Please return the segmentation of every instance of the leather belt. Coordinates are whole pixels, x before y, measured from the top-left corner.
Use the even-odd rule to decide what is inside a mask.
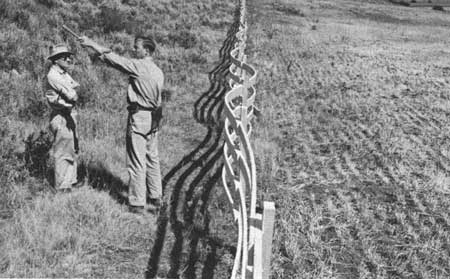
[[[144,111],[152,111],[152,112],[156,110],[153,108],[147,108],[140,105],[136,103],[132,103],[128,105],[127,110],[130,112],[135,112],[143,110]]]

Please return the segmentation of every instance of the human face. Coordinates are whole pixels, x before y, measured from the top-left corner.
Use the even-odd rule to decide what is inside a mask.
[[[55,63],[61,67],[61,68],[67,72],[69,72],[73,70],[73,56],[71,55],[65,55],[55,61]]]
[[[134,48],[136,58],[141,59],[149,55],[147,51],[143,46],[143,41],[140,39],[139,39],[135,41]]]

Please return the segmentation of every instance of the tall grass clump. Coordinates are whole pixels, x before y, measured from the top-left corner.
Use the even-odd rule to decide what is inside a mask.
[[[100,275],[107,271],[110,274],[117,274],[125,271],[132,279],[139,271],[139,260],[132,256],[137,252],[145,250],[151,242],[150,237],[150,231],[143,231],[140,227],[150,225],[151,219],[139,219],[122,210],[120,206],[106,194],[85,187],[76,193],[64,196],[45,195],[35,199],[32,203],[26,205],[16,212],[8,227],[2,228],[2,237],[11,240],[3,244],[4,261],[9,264],[2,273],[14,277],[35,277],[50,276],[61,277],[74,276],[79,277]],[[114,259],[118,262],[113,266],[108,266],[105,261]]]

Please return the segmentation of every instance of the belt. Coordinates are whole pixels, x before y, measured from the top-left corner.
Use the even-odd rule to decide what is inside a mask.
[[[52,108],[51,116],[52,115],[60,114],[63,115],[71,115],[71,113],[74,108]]]
[[[155,108],[150,108],[144,107],[136,103],[132,103],[128,105],[127,109],[129,112],[146,111],[155,111]]]

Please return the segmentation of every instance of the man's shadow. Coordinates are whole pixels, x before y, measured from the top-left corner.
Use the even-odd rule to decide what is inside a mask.
[[[86,163],[82,161],[78,166],[78,179],[81,180],[87,181],[89,185],[95,189],[106,191],[108,191],[112,198],[114,198],[118,203],[123,204],[127,204],[127,197],[128,187],[126,183],[120,178],[116,176],[106,167],[101,163]]]
[[[24,142],[25,146],[25,150],[23,154],[25,165],[31,175],[35,177],[40,178],[47,182],[48,186],[46,189],[55,193],[56,191],[54,187],[54,167],[51,161],[49,152],[51,148],[52,140],[52,136],[50,132],[46,130],[41,130],[28,136]],[[127,185],[120,178],[116,176],[106,167],[101,163],[88,162],[80,161],[77,167],[77,179],[80,181],[84,181],[94,188],[101,190],[108,191],[112,197],[122,204],[127,202],[126,193],[128,189]]]
[[[235,254],[235,247],[225,244],[220,239],[209,236],[209,225],[210,219],[207,211],[210,194],[219,181],[221,177],[223,163],[221,163],[223,142],[222,138],[223,124],[222,113],[224,106],[224,96],[228,89],[228,74],[231,63],[230,52],[235,46],[235,35],[239,27],[238,10],[235,15],[235,19],[219,52],[221,61],[209,74],[210,88],[198,98],[194,105],[194,119],[207,128],[207,132],[200,144],[192,151],[181,159],[179,163],[166,174],[163,179],[163,191],[166,198],[159,215],[155,241],[151,250],[146,272],[146,278],[156,278],[161,256],[163,252],[169,227],[174,237],[173,246],[167,247],[169,251],[170,269],[165,277],[178,279],[181,268],[186,278],[196,278],[196,266],[199,260],[198,251],[198,244],[201,239],[207,243],[210,249],[203,266],[202,278],[213,278],[215,266],[218,261],[216,252],[219,247],[228,250],[231,254]],[[185,235],[189,236],[188,243],[188,251],[182,251],[185,247]],[[197,220],[202,220],[199,226]],[[188,254],[187,258],[181,256]]]

